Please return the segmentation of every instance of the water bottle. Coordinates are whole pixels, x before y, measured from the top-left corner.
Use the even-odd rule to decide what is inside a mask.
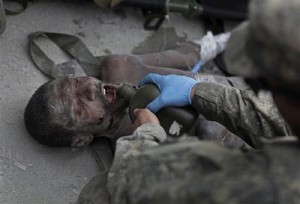
[[[158,118],[161,125],[169,136],[180,136],[185,133],[190,134],[194,132],[193,127],[198,117],[197,111],[191,106],[186,106],[184,107],[166,107],[160,110],[155,114]],[[128,103],[129,111],[129,115],[132,122],[134,122],[135,118],[133,111],[137,108],[144,108],[153,100],[158,96],[159,96],[160,92],[156,85],[152,84],[148,84],[139,88],[133,86],[128,84],[122,84],[117,90],[118,97],[122,98]]]

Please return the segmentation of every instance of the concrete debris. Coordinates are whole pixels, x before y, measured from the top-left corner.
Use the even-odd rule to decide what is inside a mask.
[[[25,166],[22,164],[16,161],[12,164],[15,166],[24,171],[26,171],[26,166]]]

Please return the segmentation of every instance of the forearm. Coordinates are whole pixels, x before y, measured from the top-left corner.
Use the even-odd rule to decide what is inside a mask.
[[[187,42],[176,48],[159,52],[155,53],[146,54],[138,55],[138,56],[143,64],[151,66],[160,67],[183,68],[181,69],[189,70],[195,65],[200,58],[200,46],[192,42]]]
[[[222,124],[232,132],[239,136],[249,144],[255,147],[260,147],[260,142],[259,137],[262,136],[268,138],[279,136],[290,135],[291,132],[288,126],[279,113],[273,102],[272,97],[268,94],[261,94],[258,98],[252,90],[240,90],[236,88],[215,83],[206,82],[197,84],[193,89],[192,98],[192,102],[194,107],[209,120],[217,121]]]
[[[197,74],[193,73],[190,71],[186,71],[178,69],[170,68],[165,68],[167,67],[161,68],[162,67],[145,66],[145,69],[143,71],[143,77],[148,74],[150,73],[154,73],[162,75],[168,75],[173,74],[187,76],[195,79],[197,78]]]

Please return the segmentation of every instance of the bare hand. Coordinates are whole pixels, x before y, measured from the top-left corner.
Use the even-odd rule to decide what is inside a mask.
[[[150,111],[151,110],[145,109],[135,109],[134,112],[134,116],[135,114],[136,120],[134,122],[133,127],[133,131],[134,131],[140,126],[144,124],[150,123],[154,123],[160,125],[160,123],[158,119],[155,114]]]

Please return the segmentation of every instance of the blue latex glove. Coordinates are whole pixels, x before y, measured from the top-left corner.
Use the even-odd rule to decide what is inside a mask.
[[[154,84],[158,87],[160,91],[160,95],[150,103],[148,104],[147,108],[155,113],[163,107],[172,106],[180,107],[192,104],[190,97],[190,93],[193,86],[198,82],[194,79],[189,77],[177,75],[165,75],[153,74],[149,74],[144,77],[144,79],[139,83],[139,87],[148,84]]]

